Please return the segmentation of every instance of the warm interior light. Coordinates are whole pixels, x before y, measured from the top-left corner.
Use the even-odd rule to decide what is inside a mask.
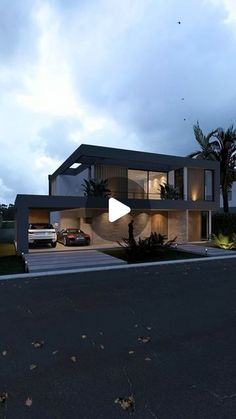
[[[191,196],[192,200],[192,201],[196,201],[197,199],[197,193],[196,192],[192,192]]]

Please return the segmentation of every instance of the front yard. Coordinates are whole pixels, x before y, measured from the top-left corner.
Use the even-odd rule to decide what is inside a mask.
[[[21,256],[17,256],[15,252],[15,249],[14,244],[8,243],[0,243],[0,275],[14,274],[17,273],[23,273],[25,272],[24,268],[24,264],[22,259]]]
[[[126,261],[129,263],[133,263],[154,262],[172,260],[190,259],[195,258],[206,257],[205,255],[201,255],[193,253],[176,250],[172,248],[166,248],[162,253],[161,251],[156,255],[155,256],[151,255],[144,255],[141,257],[132,259],[132,260],[127,257],[127,253],[124,248],[118,247],[116,248],[104,250],[102,252],[109,255],[113,256]]]

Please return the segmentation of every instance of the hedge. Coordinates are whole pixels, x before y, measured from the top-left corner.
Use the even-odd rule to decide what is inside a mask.
[[[236,233],[236,213],[216,213],[212,215],[212,233],[216,234],[217,236],[220,232],[221,233],[227,236],[232,236],[232,234]]]

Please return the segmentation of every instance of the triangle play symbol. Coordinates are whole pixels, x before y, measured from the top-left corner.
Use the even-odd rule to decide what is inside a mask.
[[[110,222],[113,222],[117,220],[127,214],[131,211],[131,208],[114,198],[109,198],[109,203],[108,208],[109,212],[108,214],[108,218]]]

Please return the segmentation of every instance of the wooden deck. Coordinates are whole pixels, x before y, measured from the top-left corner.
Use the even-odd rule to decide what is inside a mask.
[[[56,252],[51,253],[47,252],[31,253],[23,255],[28,268],[28,272],[39,272],[56,271],[74,269],[96,267],[113,266],[117,265],[126,264],[126,262],[122,260],[106,254],[96,250],[86,250],[88,251],[78,252],[74,251]]]

